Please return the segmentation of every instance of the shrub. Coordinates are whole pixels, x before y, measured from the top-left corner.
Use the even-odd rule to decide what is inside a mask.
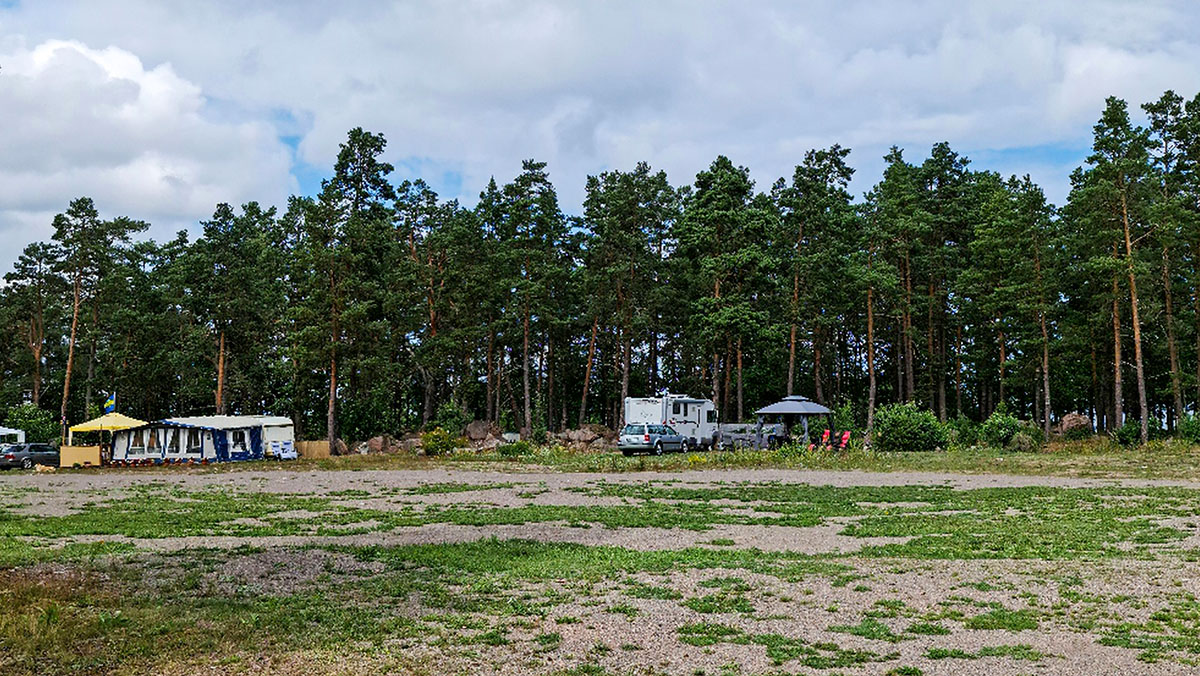
[[[1115,442],[1126,447],[1132,447],[1140,444],[1140,420],[1136,417],[1127,417],[1125,424],[1110,433],[1110,438]],[[1148,421],[1148,441],[1163,438],[1165,434],[1158,420],[1151,417]]]
[[[847,403],[833,408],[833,430],[840,432],[848,430],[854,432],[854,436],[860,436],[861,428],[859,425],[859,416],[851,404]]]
[[[459,441],[456,437],[440,427],[437,427],[432,430],[426,432],[421,435],[422,447],[427,455],[432,456],[446,455],[452,453],[459,445]]]
[[[502,457],[515,457],[531,455],[534,451],[534,445],[527,441],[522,440],[511,443],[502,444],[496,447],[496,453]]]
[[[1073,427],[1067,429],[1062,436],[1063,440],[1068,441],[1077,441],[1086,439],[1091,437],[1093,434],[1092,430],[1088,427]]]
[[[1183,440],[1193,444],[1200,444],[1200,418],[1193,414],[1189,414],[1180,420],[1178,425],[1177,432],[1178,437]]]
[[[980,427],[980,439],[992,447],[1004,447],[1017,433],[1022,431],[1022,422],[1004,410],[998,407]]]
[[[979,425],[965,416],[961,414],[946,423],[947,430],[949,435],[949,443],[952,445],[965,446],[972,446],[979,442]]]
[[[11,407],[7,410],[4,420],[5,426],[26,431],[26,441],[30,442],[47,443],[59,440],[61,432],[60,428],[56,421],[53,413],[28,403]]]
[[[1010,451],[1025,453],[1033,452],[1039,448],[1040,442],[1031,434],[1027,431],[1023,430],[1013,435],[1004,448]]]
[[[883,452],[905,452],[928,451],[946,447],[948,439],[946,426],[939,422],[932,412],[918,408],[914,403],[884,406],[877,411],[874,422],[873,443],[876,449]]]
[[[462,409],[452,402],[448,401],[440,405],[433,422],[434,426],[447,431],[452,434],[461,434],[470,420],[470,416],[462,411]]]

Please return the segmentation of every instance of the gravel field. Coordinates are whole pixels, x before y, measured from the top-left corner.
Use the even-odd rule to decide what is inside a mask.
[[[0,493],[7,505],[7,537],[53,562],[17,565],[3,585],[88,585],[121,595],[158,593],[194,613],[197,599],[222,601],[310,598],[378,617],[379,636],[314,645],[280,640],[226,646],[220,655],[123,657],[87,673],[276,673],[717,674],[1192,674],[1200,657],[1200,577],[1194,573],[1200,534],[1200,487],[1189,482],[767,470],[620,474],[445,471],[292,471],[0,474]],[[121,516],[149,496],[196,508],[216,496],[228,496],[247,511],[214,517],[205,525],[124,528]],[[0,656],[5,673],[67,673],[70,660],[38,667],[11,640]],[[1024,541],[1034,554],[1003,556],[941,546],[966,534],[989,546]],[[81,562],[66,555],[79,546],[119,546],[122,551]],[[650,562],[595,571],[591,564],[639,556]],[[1067,513],[1043,504],[1077,498],[1089,500]],[[1111,508],[1119,511],[1075,523],[1067,515]],[[580,564],[542,563],[543,553],[579,557]],[[1062,554],[1053,548],[1058,538],[1072,546]],[[527,543],[506,555],[506,542]]]

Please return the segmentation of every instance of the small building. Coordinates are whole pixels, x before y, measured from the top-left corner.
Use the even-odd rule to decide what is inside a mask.
[[[168,418],[113,433],[112,462],[117,463],[164,462],[218,462],[260,459],[267,457],[282,459],[293,459],[297,457],[294,440],[293,422],[287,417],[254,415],[250,416],[209,416]]]
[[[763,447],[791,439],[799,432],[804,442],[810,441],[810,419],[823,418],[827,427],[832,430],[832,410],[801,395],[793,395],[756,411],[758,421],[756,437],[756,446]],[[763,439],[763,428],[767,423],[780,423],[782,433]]]

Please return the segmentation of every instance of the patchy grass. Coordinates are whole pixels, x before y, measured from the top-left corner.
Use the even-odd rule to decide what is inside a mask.
[[[959,649],[931,648],[926,652],[926,657],[931,660],[954,659],[962,659],[973,660],[988,657],[1006,657],[1015,660],[1036,662],[1045,658],[1047,655],[1025,644],[1012,645],[986,646],[973,653]]]

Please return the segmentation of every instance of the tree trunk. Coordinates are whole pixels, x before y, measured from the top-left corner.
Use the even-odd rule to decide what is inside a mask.
[[[1006,359],[1007,355],[1006,350],[1006,342],[1003,330],[998,330],[999,354],[999,367],[998,390],[998,400],[988,413],[994,411],[997,406],[1005,402],[1005,375]]]
[[[1115,273],[1112,284],[1112,291],[1113,295],[1112,304],[1114,347],[1113,406],[1112,429],[1114,430],[1124,425],[1122,373],[1121,338],[1121,327],[1119,297],[1119,284]]]
[[[330,366],[330,385],[327,409],[327,439],[331,453],[335,452],[336,438],[336,403],[337,371],[336,344],[331,357]]]
[[[530,315],[528,300],[526,300],[523,321],[523,392],[524,398],[523,403],[524,423],[521,432],[523,438],[528,436],[532,430],[532,419],[530,370],[531,366],[529,353]]]
[[[1133,330],[1135,357],[1135,366],[1138,390],[1140,418],[1140,439],[1143,444],[1148,441],[1148,425],[1149,417],[1141,339],[1139,309],[1139,300],[1136,285],[1136,277],[1133,265],[1132,248],[1128,210],[1126,198],[1122,193],[1122,216],[1126,256],[1127,274],[1130,287],[1131,305],[1131,319]]]
[[[822,358],[821,324],[815,323],[813,330],[813,373],[815,396],[816,402],[824,406],[824,400],[823,385],[821,376]]]
[[[1042,336],[1042,380],[1044,401],[1043,408],[1044,413],[1043,432],[1048,440],[1051,428],[1051,412],[1050,373],[1049,342],[1045,312],[1039,312],[1039,320]]]
[[[915,399],[915,376],[914,371],[915,351],[912,339],[912,320],[911,316],[912,286],[911,270],[909,269],[910,259],[909,250],[905,250],[905,298],[903,314],[903,331],[905,382],[905,402],[912,403]]]
[[[956,407],[956,416],[962,416],[963,412],[962,403],[962,327],[959,323],[956,327],[955,360],[955,385]]]
[[[582,390],[581,402],[578,421],[578,426],[582,427],[586,419],[587,401],[590,383],[590,379],[595,356],[596,340],[598,329],[598,314],[594,319],[589,344],[588,353]]]
[[[799,294],[799,274],[798,271],[794,273],[793,282],[792,305],[791,309],[792,315],[792,319],[790,327],[789,346],[789,360],[788,367],[787,386],[786,390],[787,396],[791,396],[794,391],[794,376],[796,347],[797,325]]]
[[[867,418],[865,434],[869,442],[872,432],[875,412],[877,387],[876,378],[874,331],[873,286],[869,286],[867,294],[867,341],[868,389]]]
[[[80,276],[77,271],[73,285],[73,308],[67,361],[62,398],[60,415],[61,431],[61,443],[65,444],[67,440],[68,427],[67,418],[67,411],[74,358],[74,354],[77,332],[78,317],[82,290]]]
[[[1181,377],[1174,322],[1172,285],[1170,274],[1169,250],[1164,244],[1162,253],[1163,261],[1162,267],[1167,333],[1173,403],[1174,421],[1180,420],[1183,416],[1183,401],[1181,383]]]
[[[737,408],[738,422],[744,421],[744,399],[743,376],[743,362],[742,337],[739,336],[737,342]]]
[[[555,381],[554,377],[555,369],[555,364],[552,333],[548,329],[547,334],[547,345],[546,368],[547,377],[546,414],[546,421],[547,429],[551,431],[556,431],[554,422],[555,386]]]
[[[628,325],[623,329],[621,347],[622,351],[621,374],[621,413],[617,428],[624,428],[624,400],[629,397],[630,373],[631,367],[632,336]]]
[[[224,392],[225,381],[226,337],[225,330],[221,329],[219,336],[219,344],[217,366],[217,383],[215,395],[215,409],[217,415],[225,415]]]
[[[732,341],[727,338],[726,354],[724,362],[724,386],[723,399],[725,406],[725,413],[724,417],[728,420],[731,416],[732,400],[732,360],[733,354]]]
[[[719,386],[720,380],[719,359],[719,355],[714,349],[713,356],[711,378],[712,381],[711,386],[713,394],[714,410],[725,419],[722,413],[720,391]]]
[[[495,390],[494,363],[494,349],[495,335],[494,331],[489,331],[486,358],[485,391],[485,420],[492,423],[495,419],[495,408],[494,403],[495,399],[494,388]]]

